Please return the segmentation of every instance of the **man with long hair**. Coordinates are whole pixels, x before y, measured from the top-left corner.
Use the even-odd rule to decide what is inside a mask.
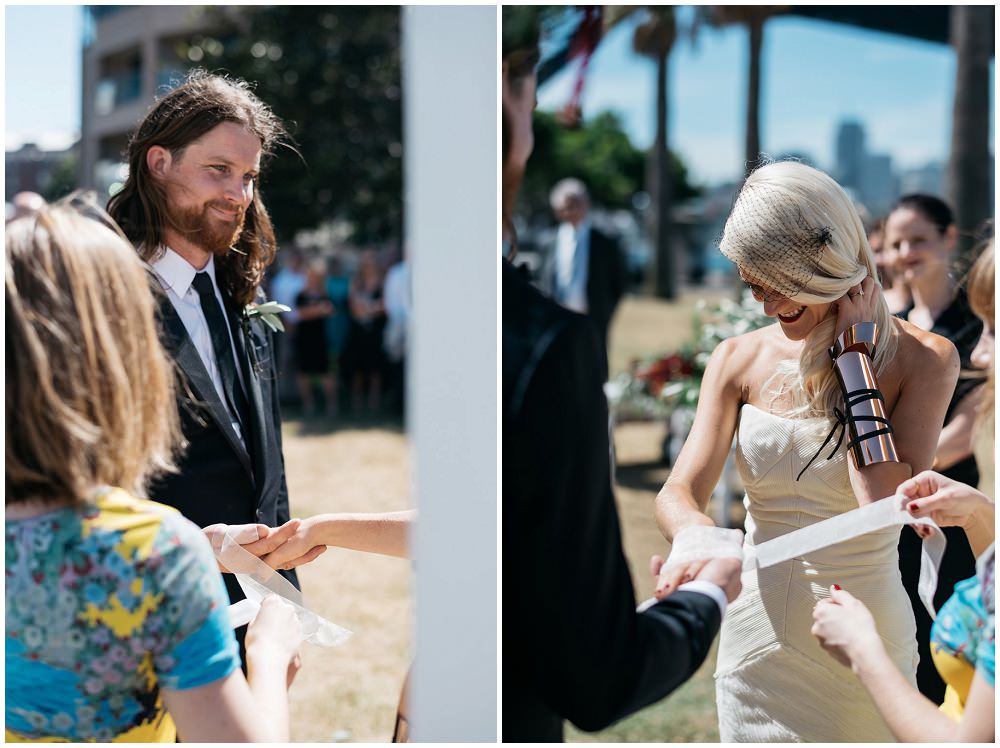
[[[253,524],[279,528],[290,519],[284,467],[272,332],[251,311],[263,298],[259,286],[276,252],[275,234],[258,186],[262,161],[288,138],[275,114],[241,82],[195,70],[185,82],[158,100],[131,137],[127,152],[129,175],[123,189],[110,200],[107,209],[157,275],[164,291],[161,303],[162,339],[184,376],[186,386],[179,387],[183,434],[189,445],[179,463],[179,472],[155,482],[149,491],[152,499],[174,506],[199,526]],[[244,597],[232,575],[225,576],[232,602]],[[284,574],[297,585],[294,571]]]

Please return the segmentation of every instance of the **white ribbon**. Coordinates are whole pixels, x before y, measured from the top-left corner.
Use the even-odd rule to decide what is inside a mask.
[[[911,525],[925,525],[933,531],[922,543],[918,594],[932,619],[936,618],[933,600],[937,587],[939,566],[946,546],[945,535],[930,517],[915,518],[905,510],[906,497],[892,496],[800,529],[753,547],[743,546],[743,572],[766,568],[869,533],[896,526]],[[733,557],[726,542],[714,556],[701,555],[701,559],[713,557]],[[656,599],[646,601],[639,606],[640,610],[648,608]],[[666,564],[670,565],[673,558],[673,550]],[[685,559],[690,553],[682,549]]]
[[[234,526],[227,529],[220,543],[213,541],[213,548],[218,562],[235,575],[247,598],[230,606],[229,615],[234,628],[249,623],[258,613],[262,599],[274,593],[293,606],[305,641],[327,647],[337,646],[350,638],[352,632],[323,618],[304,606],[301,592],[277,572],[265,564],[257,557],[242,548],[240,544],[258,540],[255,526]]]

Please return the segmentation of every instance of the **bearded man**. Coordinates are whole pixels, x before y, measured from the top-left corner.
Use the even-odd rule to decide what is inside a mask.
[[[179,471],[150,487],[150,498],[172,506],[201,527],[225,525],[255,525],[274,542],[247,547],[259,555],[272,549],[292,532],[283,458],[272,331],[249,311],[264,298],[259,286],[276,252],[275,235],[258,186],[262,160],[287,138],[279,120],[245,83],[197,71],[154,105],[130,140],[128,151],[129,176],[122,190],[109,201],[108,210],[152,268],[164,290],[161,309],[163,341],[186,379],[179,391],[183,430],[188,446],[179,463]],[[232,602],[243,598],[242,591],[231,574],[224,575]],[[298,587],[294,571],[282,572]],[[267,530],[285,525],[284,531]]]

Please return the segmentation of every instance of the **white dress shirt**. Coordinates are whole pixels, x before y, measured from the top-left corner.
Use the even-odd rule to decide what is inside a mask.
[[[588,310],[587,291],[589,252],[590,222],[585,219],[576,227],[569,223],[563,223],[558,227],[556,250],[556,300],[563,306],[579,313],[586,314]]]
[[[167,246],[162,256],[150,264],[159,278],[169,299],[185,327],[214,385],[220,400],[229,414],[234,431],[246,445],[237,416],[228,404],[213,346],[209,326],[202,310],[199,294],[193,287],[193,280],[199,271]],[[217,300],[225,314],[225,306],[215,278],[214,257],[210,257],[208,263],[202,271],[208,273],[212,281]],[[232,332],[229,328],[229,337],[240,387],[243,383],[238,358],[232,338]]]

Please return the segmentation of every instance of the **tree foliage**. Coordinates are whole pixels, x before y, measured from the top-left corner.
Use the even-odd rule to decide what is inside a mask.
[[[645,181],[647,154],[634,146],[622,128],[619,116],[613,112],[603,112],[575,129],[568,129],[558,123],[554,114],[536,110],[534,118],[535,145],[522,186],[520,213],[528,218],[548,213],[548,193],[558,180],[568,177],[577,177],[586,184],[594,204],[607,208],[631,208],[634,194],[645,189]],[[689,183],[686,165],[672,152],[671,157],[675,200],[679,203],[701,192]]]
[[[287,238],[302,229],[311,229],[329,220],[345,220],[353,229],[350,239],[358,244],[400,237],[402,230],[402,136],[399,7],[392,6],[324,6],[272,5],[210,10],[216,33],[192,38],[181,51],[184,56],[209,70],[224,71],[253,83],[259,96],[286,122],[302,158],[282,148],[265,168],[261,188],[280,237]]]

